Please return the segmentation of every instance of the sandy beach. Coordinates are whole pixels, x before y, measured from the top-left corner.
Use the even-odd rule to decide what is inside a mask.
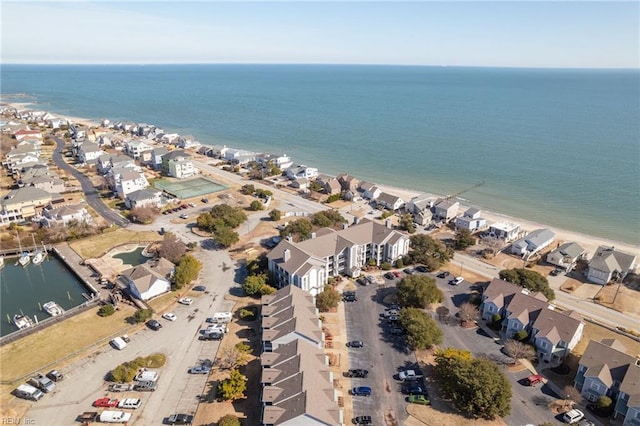
[[[547,228],[553,231],[556,235],[554,244],[565,242],[575,242],[581,245],[587,252],[589,259],[600,245],[612,246],[620,250],[640,257],[640,247],[630,244],[587,235],[538,223],[528,220],[491,212],[486,210],[482,210],[482,217],[486,218],[488,224],[503,221],[519,224],[522,230],[529,232],[541,228]],[[418,195],[426,195],[421,192],[389,186],[383,183],[375,182],[384,191],[401,197],[405,202]],[[88,127],[99,127],[100,123],[94,120],[66,115],[59,114],[52,112],[54,115]],[[40,111],[42,109],[34,108],[37,104],[30,103],[8,102],[2,102],[19,110],[24,109]],[[460,202],[459,214],[462,214],[471,205]],[[425,193],[430,196],[438,197],[441,195]]]

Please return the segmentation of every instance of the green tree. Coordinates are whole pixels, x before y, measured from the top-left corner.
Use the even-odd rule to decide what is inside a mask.
[[[222,380],[219,384],[218,389],[218,393],[223,400],[236,400],[244,397],[244,393],[246,389],[247,384],[247,378],[243,375],[236,369],[231,371],[229,378]]]
[[[555,299],[555,293],[550,287],[546,277],[535,271],[523,268],[516,268],[514,269],[507,269],[500,271],[499,275],[500,279],[507,281],[535,292],[540,292],[549,300]]]
[[[231,227],[227,226],[218,226],[214,231],[214,237],[217,243],[223,247],[227,248],[239,241],[239,234],[232,229]]]
[[[428,314],[421,310],[416,308],[404,308],[400,310],[399,323],[407,332],[407,345],[414,350],[422,350],[427,349],[442,342],[443,334],[435,322]]]
[[[410,275],[403,278],[397,285],[397,290],[396,294],[398,302],[403,306],[408,307],[413,307],[424,308],[430,304],[442,302],[444,297],[442,291],[438,288],[434,279],[425,275]]]
[[[279,221],[282,217],[282,213],[281,211],[277,209],[274,209],[269,212],[269,218],[273,221]]]
[[[327,197],[326,203],[330,204],[341,199],[342,195],[341,193],[335,193],[337,194],[333,194]]]
[[[264,206],[263,206],[262,202],[258,201],[259,200],[256,200],[252,201],[249,207],[249,210],[252,211],[258,211],[263,210]]]
[[[600,395],[596,401],[596,406],[602,410],[606,410],[610,408],[612,404],[612,400],[609,396],[602,395],[601,397]]]
[[[153,311],[152,309],[139,309],[134,313],[133,318],[135,322],[140,323],[144,322],[152,317]]]
[[[472,246],[476,244],[476,239],[472,234],[470,230],[461,228],[457,230],[454,237],[455,245],[455,250],[463,250],[468,247]]]
[[[268,257],[264,254],[252,259],[247,261],[246,266],[247,271],[248,275],[257,275],[266,273],[268,270]]]
[[[399,228],[406,231],[410,234],[412,234],[416,232],[416,227],[415,229],[413,217],[411,214],[408,213],[401,216],[399,222]]]
[[[319,182],[315,181],[311,181],[310,183],[309,181],[309,190],[315,192],[321,192],[325,189],[324,188]]]
[[[316,297],[316,306],[320,312],[327,312],[336,307],[337,307],[339,302],[341,298],[340,293],[331,286],[325,286],[324,292],[319,293]]]
[[[180,258],[174,272],[174,284],[177,289],[180,289],[186,285],[197,279],[199,273],[202,268],[202,263],[198,259],[193,256],[186,254]]]
[[[225,204],[219,204],[214,206],[211,210],[210,214],[213,219],[218,219],[222,220],[225,225],[230,227],[235,228],[246,221],[247,217],[244,211],[240,208],[235,208]]]
[[[250,275],[246,277],[245,281],[242,286],[244,291],[246,295],[250,296],[254,296],[258,297],[262,295],[261,290],[267,283],[267,276],[264,274],[260,274],[258,275]]]
[[[98,316],[105,317],[113,315],[115,313],[115,309],[113,305],[111,304],[106,304],[101,307],[98,312]]]
[[[430,272],[438,269],[452,258],[454,253],[453,249],[445,246],[441,241],[434,239],[427,235],[423,234],[418,234],[410,236],[410,252],[407,256],[412,264],[424,264]]]
[[[485,358],[471,358],[469,353],[465,351],[454,352],[438,351],[436,355],[436,363],[435,372],[443,392],[453,403],[463,413],[472,417],[490,419],[507,416],[510,412],[511,388],[510,382],[493,362]]]
[[[273,192],[265,189],[257,188],[255,191],[255,193],[257,197],[265,199],[269,197],[273,197]]]
[[[318,227],[335,227],[347,222],[345,218],[341,215],[339,211],[331,209],[328,209],[314,214],[311,219],[312,224]]]
[[[284,238],[291,236],[295,238],[299,241],[305,240],[310,238],[313,227],[310,221],[304,218],[300,218],[288,224],[281,232],[281,236]]]
[[[217,424],[219,426],[242,426],[241,421],[237,416],[231,414],[227,414],[220,419]]]
[[[240,192],[241,193],[245,195],[252,195],[255,193],[256,189],[254,185],[250,184],[246,184],[241,187]]]
[[[528,335],[527,331],[523,329],[516,332],[513,337],[514,337],[514,339],[521,342],[525,341],[528,337]]]

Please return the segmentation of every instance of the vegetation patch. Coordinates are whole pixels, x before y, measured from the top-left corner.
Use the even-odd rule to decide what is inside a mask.
[[[71,248],[79,254],[83,259],[92,258],[97,258],[103,255],[108,251],[117,246],[131,243],[150,242],[160,241],[163,238],[154,231],[133,231],[125,229],[117,229],[117,230],[88,238],[81,241],[75,241],[69,244]]]
[[[161,368],[166,362],[166,356],[163,354],[157,353],[146,357],[138,357],[134,360],[123,363],[118,366],[110,372],[110,377],[112,381],[117,382],[124,383],[133,381],[136,374],[142,368]]]

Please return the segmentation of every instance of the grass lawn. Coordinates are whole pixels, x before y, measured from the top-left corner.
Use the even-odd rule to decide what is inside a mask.
[[[70,356],[110,336],[130,328],[124,319],[134,314],[135,309],[128,305],[122,304],[113,316],[102,318],[97,315],[98,308],[96,307],[38,332],[6,345],[0,348],[0,357],[3,366],[0,370],[0,381],[13,381],[24,375],[38,370],[65,357]]]
[[[73,242],[69,244],[72,249],[85,259],[92,258],[96,258],[101,256],[111,249],[117,246],[129,243],[148,242],[160,241],[164,238],[154,231],[147,231],[137,232],[124,229],[117,229],[116,231],[94,236],[83,240]]]

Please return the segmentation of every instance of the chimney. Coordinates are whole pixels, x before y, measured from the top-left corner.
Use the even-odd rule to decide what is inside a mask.
[[[283,253],[283,258],[284,262],[286,262],[290,259],[291,255],[291,253],[290,249],[285,249]]]
[[[309,235],[311,235],[311,239],[312,239],[316,238],[316,234],[317,233],[313,232]]]
[[[391,220],[390,219],[386,219],[385,222],[385,226],[390,229],[392,228],[391,224]]]
[[[357,217],[354,217],[353,221],[353,225],[355,225],[359,224],[360,220],[360,218],[356,216]]]
[[[292,242],[292,237],[293,236],[289,235],[286,237],[286,241],[291,242]]]
[[[342,227],[343,229],[347,229],[348,228],[348,224],[344,223],[343,223]]]

